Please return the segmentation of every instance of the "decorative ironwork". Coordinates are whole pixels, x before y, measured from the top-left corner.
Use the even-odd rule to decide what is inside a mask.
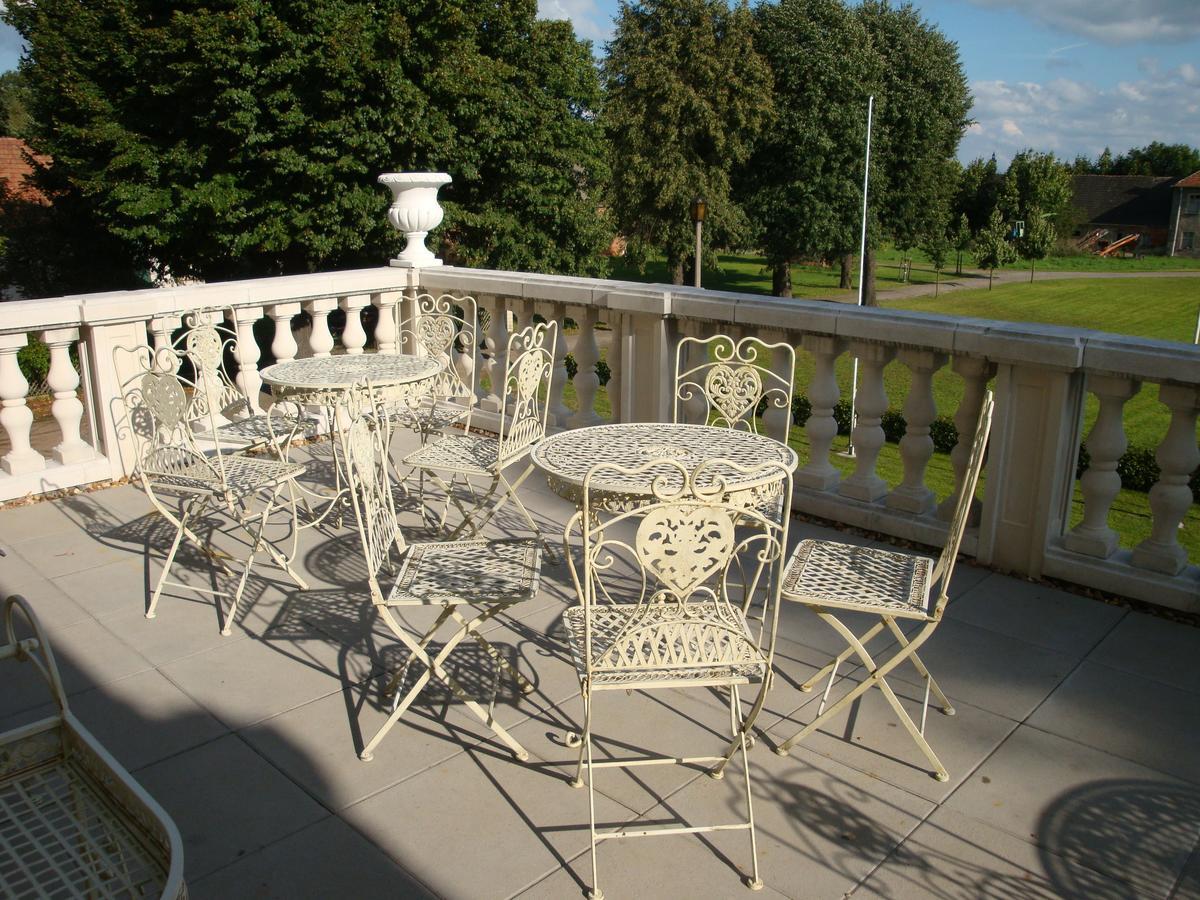
[[[994,406],[993,396],[989,391],[984,398],[970,454],[970,459],[944,547],[936,563],[926,557],[826,541],[802,540],[788,563],[781,596],[811,608],[846,640],[848,647],[800,687],[808,692],[827,675],[829,679],[815,719],[775,749],[781,755],[838,714],[873,686],[879,688],[901,722],[933,768],[933,776],[944,782],[950,775],[924,736],[930,696],[934,696],[944,713],[952,715],[954,708],[917,653],[940,623],[948,600],[948,589],[983,462]],[[914,723],[885,678],[905,660],[910,660],[926,683],[919,727]],[[839,664],[856,655],[870,675],[826,710],[826,704]],[[856,634],[832,612],[845,610],[879,616],[879,621],[861,635]],[[866,646],[881,635],[894,637],[897,648],[887,660],[880,662],[869,653]],[[925,624],[912,634],[905,634],[895,619],[915,619]]]
[[[438,361],[442,369],[430,384],[426,395],[419,404],[396,405],[389,410],[395,421],[416,431],[424,444],[432,433],[459,422],[469,429],[476,389],[475,350],[478,340],[478,309],[474,298],[422,294],[411,300],[413,313],[410,319],[399,323],[400,347],[402,351]]]

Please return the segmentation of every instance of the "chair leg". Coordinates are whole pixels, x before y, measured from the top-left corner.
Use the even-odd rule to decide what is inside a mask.
[[[186,502],[176,525],[176,532],[170,548],[165,559],[164,566],[151,597],[150,603],[144,616],[148,619],[156,618],[156,607],[176,554],[187,529],[187,523],[192,513],[193,508],[199,499]]]
[[[777,753],[784,754],[831,718],[837,715],[872,687],[878,687],[905,728],[933,767],[935,778],[940,781],[948,781],[949,773],[904,708],[886,680],[886,676],[895,668],[911,656],[932,633],[937,622],[928,623],[915,638],[905,644],[902,649],[882,665],[877,665],[865,648],[864,643],[834,615],[823,611],[818,614],[840,633],[868,669],[869,675],[849,692],[792,737],[776,748]],[[871,634],[877,633],[872,629]]]
[[[597,855],[594,773],[591,734],[591,716],[590,701],[585,701],[586,706],[585,719],[585,731],[583,741],[583,748],[588,772],[587,779],[589,806],[589,824],[592,876],[592,886],[587,892],[587,896],[593,900],[603,900],[603,893],[599,885]],[[585,685],[585,697],[590,694]]]
[[[943,713],[949,716],[955,715],[955,709],[927,668],[917,653],[913,652],[910,659],[917,671],[926,681],[926,706],[928,701],[928,697],[931,692],[939,704]],[[889,618],[887,621],[897,640],[903,646],[907,646],[908,640],[894,619]]]
[[[815,685],[833,669],[854,654],[853,647],[848,646],[829,663],[816,673],[800,686],[801,691],[806,693],[811,691]],[[865,645],[883,630],[885,624],[880,621],[858,639]]]
[[[568,747],[577,744],[579,751],[575,776],[569,783],[571,787],[577,789],[583,787],[582,773],[585,762],[585,750],[591,734],[591,698],[585,684],[581,692],[584,708],[584,723],[582,736],[568,734],[566,742]]]
[[[759,871],[757,859],[757,844],[754,817],[751,780],[747,741],[747,729],[739,725],[737,737],[740,741],[744,772],[744,786],[746,798],[751,852],[751,874],[747,880],[747,886],[752,890],[757,891],[763,889],[763,883]],[[738,685],[731,685],[731,704],[735,710],[740,710],[740,701]]]

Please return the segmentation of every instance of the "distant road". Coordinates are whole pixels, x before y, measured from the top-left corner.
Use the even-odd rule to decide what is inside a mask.
[[[1200,270],[1175,271],[1131,272],[1036,271],[1034,280],[1093,279],[1180,278],[1200,278]],[[965,269],[962,276],[943,277],[938,293],[955,290],[987,288],[988,276],[986,270]],[[935,289],[934,284],[909,284],[901,286],[877,290],[877,299],[882,301],[932,295]],[[1029,270],[996,270],[993,284],[1005,284],[1019,282],[1029,283]],[[856,296],[852,293],[822,298],[847,303],[856,303]]]

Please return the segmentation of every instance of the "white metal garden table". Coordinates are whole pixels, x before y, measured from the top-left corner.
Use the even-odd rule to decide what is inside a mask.
[[[765,435],[716,426],[666,423],[616,423],[563,431],[542,440],[532,451],[532,461],[546,476],[553,491],[578,505],[582,502],[584,480],[589,470],[600,462],[632,468],[641,467],[650,460],[668,458],[678,461],[688,471],[695,469],[703,460],[726,460],[750,470],[769,462],[779,462],[793,471],[799,461],[793,449]],[[655,478],[667,478],[665,486],[676,487],[681,477],[677,468],[665,466],[631,474],[605,473],[593,480],[593,504],[598,493],[604,497],[604,505],[614,512],[633,507],[652,498]],[[778,493],[779,480],[730,466],[715,465],[706,469],[704,478],[723,478],[729,495],[748,505],[757,505]]]
[[[436,358],[407,355],[373,353],[299,359],[276,363],[260,371],[260,377],[270,388],[275,401],[323,408],[334,432],[339,436],[344,419],[344,412],[352,387],[368,383],[379,398],[390,405],[417,402],[441,370],[442,364]],[[347,479],[339,460],[339,439],[332,441],[334,457],[334,494],[318,498],[329,505],[305,524],[316,524],[325,518],[344,498]]]

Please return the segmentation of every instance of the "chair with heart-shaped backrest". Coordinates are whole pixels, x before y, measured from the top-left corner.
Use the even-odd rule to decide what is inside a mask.
[[[272,561],[302,588],[308,586],[292,567],[297,529],[295,503],[290,504],[291,555],[283,555],[264,535],[264,530],[285,489],[290,491],[305,465],[279,459],[244,455],[241,443],[234,449],[221,445],[219,385],[195,383],[180,374],[191,367],[185,357],[169,347],[154,352],[147,346],[128,349],[118,347],[115,353],[127,358],[117,363],[118,371],[135,372],[124,384],[121,397],[127,417],[119,433],[132,440],[135,450],[135,475],[157,512],[176,529],[145,614],[152,619],[165,585],[231,599],[230,608],[222,613],[222,633],[228,636],[258,552],[265,551]],[[237,582],[232,590],[169,580],[179,547],[185,538]],[[217,549],[197,533],[195,525],[211,513],[228,518],[250,541],[240,575],[232,570],[227,561],[235,557]]]
[[[752,864],[747,883],[760,888],[747,750],[750,731],[766,699],[775,644],[783,563],[787,545],[788,516],[780,517],[741,501],[726,489],[727,479],[740,472],[780,484],[790,497],[791,472],[779,462],[747,468],[727,460],[710,458],[691,470],[677,458],[663,456],[631,468],[601,462],[590,469],[584,480],[582,506],[566,526],[568,542],[578,537],[580,551],[566,555],[580,603],[564,612],[565,633],[581,685],[584,713],[582,736],[568,735],[568,743],[580,747],[573,786],[582,787],[585,766],[590,797],[593,896],[599,896],[596,844],[611,838],[743,829],[749,832]],[[706,765],[712,778],[722,778],[726,765],[740,748],[744,771],[747,815],[740,821],[712,825],[596,830],[594,795],[597,769],[669,764]],[[687,689],[728,691],[730,736],[719,754],[693,756],[682,753],[595,760],[595,693]],[[632,505],[612,502],[614,485],[639,474],[653,475],[652,498]],[[763,617],[751,623],[742,606],[744,597],[757,597]],[[756,696],[744,707],[740,689],[756,684]]]
[[[753,336],[739,340],[720,334],[707,338],[683,337],[677,346],[673,390],[673,421],[712,425],[763,433],[787,445],[792,419],[792,401],[794,392],[795,348],[786,343],[768,344]]]
[[[475,357],[478,315],[476,300],[468,296],[419,294],[408,304],[397,304],[397,310],[409,309],[412,315],[398,322],[400,352],[437,359],[443,367],[417,401],[394,405],[389,412],[393,425],[403,425],[416,432],[422,445],[432,435],[452,425],[461,424],[468,432],[475,401],[476,374]]]

